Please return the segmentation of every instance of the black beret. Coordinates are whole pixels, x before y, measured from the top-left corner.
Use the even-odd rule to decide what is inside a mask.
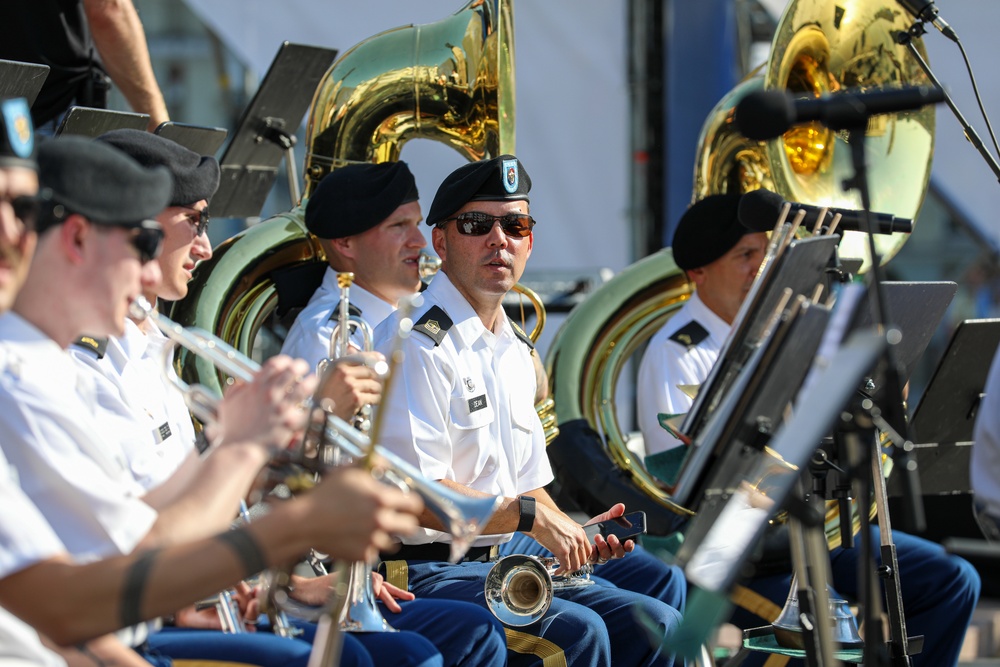
[[[428,225],[435,225],[447,219],[470,201],[486,201],[529,200],[528,196],[531,186],[530,178],[520,161],[514,155],[502,155],[492,159],[466,164],[452,172],[440,185],[432,203],[427,219]]]
[[[355,235],[371,229],[385,220],[401,205],[419,200],[415,180],[406,163],[401,161],[375,164],[367,163],[354,163],[335,169],[322,179],[307,202],[305,220],[308,230],[321,239],[334,239]]]
[[[53,209],[52,218],[58,221],[70,213],[78,213],[97,224],[132,226],[156,216],[169,204],[172,188],[172,179],[168,170],[163,167],[147,168],[108,144],[77,136],[61,136],[41,144],[38,151],[40,193]]]
[[[692,204],[682,216],[674,233],[672,247],[674,260],[680,269],[689,270],[703,267],[721,257],[736,245],[744,235],[754,232],[740,223],[738,212],[738,208],[741,195],[730,194],[708,196]]]
[[[103,134],[97,139],[108,143],[130,156],[144,166],[164,166],[169,169],[173,178],[173,189],[169,206],[186,206],[204,200],[210,200],[218,188],[220,181],[220,169],[218,161],[213,156],[203,156],[169,139],[145,131],[133,129],[118,129]]]
[[[24,98],[8,98],[0,100],[0,167],[22,167],[37,169],[34,151],[35,145],[32,121],[28,104]]]

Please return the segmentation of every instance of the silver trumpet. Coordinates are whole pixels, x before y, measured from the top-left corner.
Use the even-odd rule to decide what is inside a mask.
[[[234,379],[249,382],[260,369],[260,365],[219,338],[201,329],[184,327],[158,312],[145,298],[140,296],[129,305],[129,315],[136,320],[150,320],[174,343],[209,361],[220,371]],[[217,413],[219,398],[215,393],[202,385],[189,385],[178,376],[173,365],[173,346],[165,346],[164,351],[164,371],[169,379],[182,394],[189,409],[195,417],[204,423],[217,420]]]
[[[554,576],[554,572],[560,567],[557,558],[514,554],[498,560],[488,574],[485,583],[485,593],[487,605],[496,618],[506,625],[513,627],[522,627],[538,621],[547,611],[556,591],[595,584],[590,578],[594,566],[588,564],[576,571],[566,575]]]

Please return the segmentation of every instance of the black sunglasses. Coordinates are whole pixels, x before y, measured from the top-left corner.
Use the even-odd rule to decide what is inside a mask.
[[[477,211],[463,212],[457,216],[444,220],[438,224],[439,227],[452,220],[456,221],[456,229],[461,235],[480,236],[488,234],[493,228],[496,223],[500,224],[502,230],[507,236],[522,238],[530,235],[535,222],[529,214],[511,213],[500,217]]]
[[[210,222],[210,215],[208,205],[199,210],[191,207],[181,206],[183,208],[194,212],[194,215],[187,215],[188,221],[194,226],[196,233],[196,238],[206,233]]]
[[[4,196],[0,198],[0,203],[4,202],[9,203],[12,208],[14,214],[23,224],[26,229],[30,230],[35,228],[40,211],[41,203],[37,196],[27,195],[24,195],[11,198]]]
[[[144,220],[139,226],[132,228],[129,242],[139,254],[140,261],[144,264],[156,259],[160,253],[164,236],[164,231],[156,220]]]

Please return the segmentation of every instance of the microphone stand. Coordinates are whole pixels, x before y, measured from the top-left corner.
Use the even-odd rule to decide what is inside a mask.
[[[880,551],[882,564],[877,571],[885,581],[889,616],[889,662],[894,667],[910,667],[909,644],[902,607],[897,559],[885,499],[885,485],[876,428],[872,415],[876,409],[871,399],[865,399],[849,418],[854,427],[847,430],[848,449],[864,455],[863,433],[870,433],[871,474],[860,474],[861,491],[857,496],[866,504],[869,497],[869,484],[874,482],[881,546]],[[864,108],[857,108],[856,112],[827,125],[836,130],[847,130],[855,174],[843,182],[844,189],[858,189],[862,203],[863,218],[872,266],[872,278],[869,284],[869,298],[872,310],[872,321],[883,331],[889,322],[879,255],[875,246],[865,159],[865,141],[869,115]],[[864,571],[862,583],[866,635],[864,664],[874,667],[885,663],[877,590],[874,579],[875,565],[871,551],[866,509],[861,512],[862,521],[860,571]],[[902,395],[901,376],[893,347],[901,337],[897,329],[886,332],[889,343],[883,361],[885,384],[882,394],[886,422],[904,432],[907,427]],[[904,492],[910,520],[922,531],[923,515],[915,464],[904,463]],[[900,451],[904,456],[908,453],[905,447]]]
[[[1000,182],[1000,165],[988,149],[975,130],[959,110],[952,98],[941,84],[915,46],[913,40],[920,37],[926,33],[925,23],[919,20],[908,30],[897,33],[896,42],[906,46],[909,51],[934,85],[944,92],[944,101],[960,124],[966,137],[981,155],[998,180]]]

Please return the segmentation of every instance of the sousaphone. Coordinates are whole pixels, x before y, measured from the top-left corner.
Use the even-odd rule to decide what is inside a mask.
[[[792,0],[779,20],[768,63],[724,97],[707,117],[700,137],[695,168],[694,201],[713,193],[744,192],[765,186],[791,201],[860,209],[854,195],[841,192],[841,181],[852,171],[846,138],[816,125],[796,126],[782,137],[768,142],[747,141],[733,127],[734,106],[750,91],[773,88],[803,95],[926,84],[926,76],[904,46],[894,43],[894,34],[907,29],[912,21],[896,3],[849,0]],[[641,460],[627,447],[628,433],[620,424],[616,400],[623,370],[647,341],[691,295],[692,288],[666,248],[625,269],[575,309],[558,332],[546,361],[561,432],[548,449],[560,486],[560,498],[573,500],[591,516],[622,500],[630,509],[646,509],[650,534],[667,535],[681,527],[692,511],[672,501],[669,491],[646,471]],[[926,191],[933,148],[934,112],[930,106],[921,111],[875,117],[868,128],[867,140],[873,209],[915,219]],[[880,252],[887,261],[906,237],[898,235],[880,241]],[[842,256],[865,257],[857,240],[844,238]],[[831,548],[839,544],[839,522],[831,516],[826,527]]]
[[[323,78],[314,96],[307,125],[304,198],[295,208],[256,225],[227,240],[195,271],[188,297],[174,305],[172,317],[181,324],[209,330],[241,351],[258,359],[278,350],[283,331],[272,332],[279,296],[275,276],[291,276],[292,281],[320,275],[326,259],[316,239],[309,234],[304,223],[305,202],[321,178],[334,169],[353,162],[398,161],[404,143],[418,137],[442,142],[474,161],[514,150],[514,87],[513,18],[509,0],[472,0],[452,16],[430,24],[405,26],[386,31],[361,42],[340,57]],[[227,379],[193,356],[180,356],[183,377],[218,389]]]

